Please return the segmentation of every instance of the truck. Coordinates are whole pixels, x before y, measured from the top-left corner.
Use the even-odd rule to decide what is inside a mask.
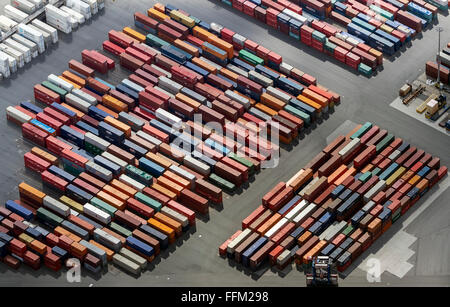
[[[306,285],[309,287],[338,287],[338,279],[337,270],[335,265],[328,256],[317,256],[312,259],[309,269],[305,271],[306,275]]]

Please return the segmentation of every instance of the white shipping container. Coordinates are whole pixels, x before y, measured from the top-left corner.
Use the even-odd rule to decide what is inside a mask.
[[[151,64],[151,68],[152,67],[160,71],[165,74],[168,78],[171,78],[172,77],[171,73],[158,66],[154,64]]]
[[[97,105],[98,102],[96,98],[86,93],[79,89],[74,88],[72,91],[72,94],[89,103],[89,104],[94,106]]]
[[[283,218],[279,221],[264,234],[264,235],[266,238],[270,238],[274,235],[290,221],[286,218]]]
[[[44,1],[42,0],[27,0],[30,2],[34,4],[35,4],[37,9],[42,8],[44,5]]]
[[[4,14],[11,19],[19,23],[26,19],[29,15],[14,7],[10,5],[6,5],[4,8]]]
[[[61,216],[66,217],[70,216],[70,208],[61,202],[49,196],[45,196],[43,199],[43,207],[44,207],[56,213]]]
[[[25,46],[30,49],[32,58],[33,58],[37,57],[39,53],[37,44],[26,38],[16,33],[12,35],[12,39],[24,46]]]
[[[104,224],[109,224],[111,221],[111,216],[106,212],[96,207],[89,203],[88,203],[83,206],[83,213],[89,217],[91,217],[95,220],[100,222]]]
[[[183,227],[187,227],[189,224],[188,218],[185,216],[170,208],[166,206],[165,206],[161,208],[161,212],[173,219],[179,222],[182,226]]]
[[[281,100],[286,103],[287,103],[291,100],[291,96],[271,86],[269,87],[268,87],[266,92],[271,95]]]
[[[105,5],[104,0],[98,0],[97,3],[98,1],[98,6],[99,10],[104,9]]]
[[[50,34],[52,39],[52,41],[54,44],[58,42],[58,34],[57,29],[56,29],[45,23],[37,19],[32,20],[32,24],[41,30],[42,30]]]
[[[158,139],[147,133],[141,130],[140,130],[136,132],[136,135],[142,138],[147,141],[148,141],[156,146],[159,151],[159,147],[162,142]]]
[[[207,164],[203,163],[189,155],[186,155],[184,158],[184,163],[187,167],[191,168],[195,171],[205,176],[209,176],[210,172],[210,168]]]
[[[252,70],[251,72],[250,70],[248,74],[250,79],[251,80],[265,87],[272,86],[273,86],[273,80],[269,78],[268,78],[261,74],[257,72]]]
[[[93,15],[98,13],[98,7],[97,0],[81,0],[86,3],[90,6],[91,10],[91,12]]]
[[[232,64],[229,64],[225,67],[229,70],[237,74],[245,77],[248,78],[248,72]]]
[[[239,235],[228,244],[227,249],[227,253],[232,254],[233,254],[235,249],[252,234],[252,233],[251,229],[247,228],[248,229],[243,230]]]
[[[233,42],[238,44],[243,47],[245,42],[247,39],[247,38],[241,35],[236,33],[237,34],[233,35],[232,40]]]
[[[4,41],[4,44],[19,51],[23,53],[25,58],[25,63],[29,63],[31,60],[31,49],[17,42],[11,38],[9,38]]]
[[[213,22],[211,23],[210,24],[211,30],[216,33],[216,34],[220,36],[221,31],[224,27],[221,25]]]
[[[375,184],[371,189],[364,194],[363,198],[364,202],[368,202],[371,199],[377,194],[381,191],[385,189],[386,185],[386,182],[383,180],[381,180]]]
[[[28,24],[28,28],[29,27],[38,32],[41,33],[44,39],[44,43],[47,49],[52,43],[52,39],[50,34],[42,30],[31,24]]]
[[[12,106],[8,106],[6,110],[7,116],[8,116],[23,124],[24,123],[29,122],[32,118],[28,115],[15,108]]]
[[[33,14],[37,9],[36,5],[33,3],[29,1],[25,0],[10,0],[10,4],[14,7],[18,9],[27,14]]]
[[[13,57],[6,53],[0,50],[0,55],[4,57],[5,55],[8,59],[9,69],[10,73],[14,73],[17,72],[17,60]]]
[[[147,260],[144,258],[126,248],[121,248],[118,254],[129,260],[137,264],[143,269],[145,269],[147,266]]]
[[[86,171],[91,174],[95,176],[108,182],[112,180],[113,178],[112,172],[93,162],[94,161],[88,161],[90,162],[86,163]]]
[[[62,10],[51,5],[47,5],[45,8],[46,18],[46,22],[50,25],[63,32],[67,34],[72,32],[71,17],[70,15]]]
[[[66,13],[67,13],[77,21],[77,23],[82,24],[85,22],[85,17],[81,14],[74,10],[66,6],[61,6],[60,9]]]
[[[67,103],[73,107],[83,112],[87,113],[89,108],[91,105],[87,102],[80,98],[70,93],[66,95],[65,98],[66,103]]]
[[[359,138],[355,138],[350,142],[342,149],[339,151],[339,155],[341,156],[344,161],[348,156],[354,149],[360,145],[360,140]]]
[[[2,15],[0,15],[0,30],[6,32],[10,31],[13,27],[17,26],[17,22],[11,19],[6,16]]]
[[[124,174],[122,174],[121,176],[120,174],[119,181],[120,181],[125,184],[126,184],[139,191],[140,193],[146,187],[145,185]]]
[[[69,92],[69,93],[73,90],[74,86],[70,83],[64,80],[53,74],[49,74],[47,79],[48,81],[61,88]]]
[[[182,123],[182,119],[161,108],[159,108],[155,111],[155,114],[156,118],[157,118],[170,126],[175,129],[179,129],[180,128]]]
[[[121,249],[122,245],[121,241],[117,238],[106,232],[100,229],[96,228],[94,231],[94,240],[101,244],[107,246],[105,247],[109,248],[115,252],[117,252]]]
[[[117,157],[106,151],[104,151],[101,155],[101,156],[110,161],[120,166],[122,170],[123,172],[128,164],[127,162]]]
[[[291,72],[291,71],[294,67],[291,65],[287,63],[283,62],[280,65],[279,69],[281,73],[285,74],[289,76]]]
[[[296,216],[293,220],[293,222],[297,225],[298,225],[304,222],[312,213],[316,208],[316,204],[312,203],[309,205]]]
[[[86,142],[90,144],[95,146],[104,151],[108,150],[107,149],[111,144],[105,140],[101,138],[90,132],[86,132],[85,136],[84,137]]]
[[[201,60],[209,64],[210,65],[214,66],[218,71],[223,68],[221,67],[223,66],[221,66],[214,62],[204,57],[200,57]]]
[[[285,217],[290,221],[292,221],[309,203],[308,201],[304,200],[303,200],[293,208],[287,213]]]
[[[9,78],[10,74],[10,68],[9,59],[7,55],[2,52],[0,52],[0,72],[4,78]]]
[[[85,17],[86,20],[90,19],[92,15],[91,11],[91,7],[86,3],[80,0],[67,0],[66,2],[66,6],[72,9],[81,14]]]
[[[141,266],[119,254],[114,254],[113,257],[113,263],[119,267],[133,274],[138,275],[141,273]]]
[[[291,254],[290,250],[285,250],[278,256],[277,260],[277,264],[281,266],[285,264],[290,258]]]
[[[196,176],[193,174],[175,165],[171,165],[169,168],[170,170],[183,178],[191,182],[191,188],[194,188],[196,179]]]
[[[0,50],[1,50],[5,53],[16,59],[18,67],[20,68],[24,66],[25,62],[25,57],[23,53],[2,43],[1,45],[0,43]]]
[[[231,99],[232,99],[241,104],[247,109],[250,108],[251,104],[249,100],[246,98],[241,96],[234,92],[230,90],[226,90],[228,91],[225,91],[225,96],[226,96]]]
[[[307,22],[307,18],[287,8],[283,10],[282,13],[298,21],[303,24],[305,24]]]

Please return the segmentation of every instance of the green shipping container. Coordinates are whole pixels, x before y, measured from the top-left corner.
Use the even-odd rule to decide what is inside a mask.
[[[375,167],[375,169],[371,171],[374,176],[378,175],[381,171],[381,169],[377,167],[376,169]]]
[[[360,63],[358,66],[358,71],[364,75],[369,77],[371,76],[373,71],[372,68],[367,65],[363,63]]]
[[[239,58],[240,58],[255,66],[258,65],[264,65],[265,61],[261,58],[244,49],[243,49],[239,51]]]
[[[90,153],[95,155],[99,155],[103,153],[103,150],[102,150],[96,146],[91,144],[87,142],[85,142],[85,150]]]
[[[309,126],[311,121],[309,115],[290,105],[286,105],[284,108],[284,110],[292,114],[293,115],[298,117],[301,118],[306,126]]]
[[[139,201],[148,206],[152,208],[156,211],[158,212],[161,210],[162,206],[162,204],[156,200],[140,192],[139,192],[135,194],[134,198]]]
[[[56,93],[60,96],[63,101],[68,92],[61,88],[55,85],[48,81],[45,81],[41,83],[41,85],[52,91]]]
[[[44,208],[42,207],[40,207],[36,212],[36,214],[37,218],[43,222],[52,226],[55,227],[59,226],[63,221],[63,219]]]
[[[250,161],[246,159],[243,157],[241,157],[234,153],[231,153],[228,157],[239,163],[249,168],[249,174],[250,176],[254,174],[255,170],[254,168],[254,164]]]
[[[391,20],[394,20],[394,15],[391,13],[383,9],[382,8],[375,5],[370,5],[370,9],[384,17]]]
[[[232,192],[235,190],[236,186],[232,183],[215,174],[216,173],[212,173],[209,177],[209,181],[220,188],[228,192]]]
[[[96,197],[94,197],[90,200],[90,204],[103,211],[104,211],[113,217],[115,212],[118,210],[114,207],[101,200]]]
[[[393,143],[393,141],[395,137],[393,134],[389,133],[387,136],[376,145],[376,152],[379,153],[385,149],[392,141]]]
[[[326,35],[316,30],[315,29],[312,33],[312,38],[323,43],[325,43],[326,39]]]
[[[146,37],[146,44],[156,48],[161,48],[161,47],[170,45],[171,44],[167,42],[152,34],[148,34]]]
[[[366,122],[363,126],[350,137],[351,139],[360,138],[368,131],[372,128],[372,123],[368,122]]]
[[[145,185],[151,185],[153,177],[149,174],[141,170],[136,167],[131,165],[127,165],[127,167],[125,169],[125,173],[132,178]]]
[[[127,237],[131,236],[132,234],[132,232],[118,224],[114,222],[111,222],[109,226],[110,229],[116,232],[122,236]]]
[[[344,236],[349,236],[353,231],[354,229],[352,225],[348,225],[343,231],[342,234],[346,235]]]
[[[329,52],[329,53],[334,54],[334,51],[337,46],[337,45],[331,42],[327,39],[324,45],[324,49]]]
[[[366,183],[372,176],[372,174],[369,170],[368,172],[364,173],[360,176],[358,180],[362,182],[362,183]]]

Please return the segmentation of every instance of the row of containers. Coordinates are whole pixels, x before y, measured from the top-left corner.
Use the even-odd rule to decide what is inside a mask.
[[[57,43],[59,39],[58,34],[58,30],[64,33],[69,34],[80,25],[104,8],[104,1],[90,0],[83,1],[77,0],[62,1],[58,2],[59,7],[50,4],[44,5],[44,1],[35,1],[31,2],[23,0],[21,1],[11,1],[11,5],[6,5],[4,9],[4,15],[0,15],[0,30],[7,34],[0,35],[0,79],[9,77],[46,50],[52,45]],[[44,20],[40,20],[38,15],[34,20],[28,20],[42,10],[45,16]]]
[[[277,145],[258,134],[269,123],[278,119],[281,139],[288,144],[303,129],[316,120],[338,101],[339,96],[321,87],[314,78],[282,62],[280,57],[250,40],[244,40],[245,45],[263,52],[264,60],[246,49],[235,50],[234,46],[208,31],[211,26],[173,8],[158,4],[146,14],[160,18],[155,19],[140,13],[134,15],[139,28],[149,27],[154,34],[145,35],[128,27],[121,32],[112,30],[108,34],[109,39],[102,44],[104,51],[119,57],[121,65],[133,72],[115,86],[96,76],[96,72],[105,73],[115,68],[115,60],[95,50],[82,50],[82,63],[75,60],[68,61],[69,68],[59,76],[52,74],[34,88],[35,100],[46,107],[27,102],[7,108],[7,119],[21,125],[23,137],[38,145],[24,155],[25,166],[40,176],[44,184],[53,193],[45,193],[25,183],[19,185],[20,199],[8,202],[1,212],[0,239],[1,256],[5,262],[15,268],[23,262],[37,269],[42,263],[52,269],[59,270],[63,261],[72,256],[82,259],[85,268],[97,273],[110,260],[127,271],[138,274],[155,256],[195,223],[195,213],[208,214],[210,203],[221,203],[223,190],[232,192],[259,171],[263,162],[279,151]],[[221,59],[221,50],[202,38],[221,45],[227,57]],[[220,124],[214,130],[205,125],[212,121]],[[203,115],[203,122],[194,121],[194,113]],[[219,133],[219,128],[228,129],[228,137]],[[167,36],[182,32],[186,33],[174,39]],[[269,59],[280,62],[268,65]],[[52,197],[54,192],[63,196]]]
[[[447,174],[447,166],[440,166],[440,159],[422,150],[370,122],[358,126],[345,136],[341,135],[329,144],[303,168],[286,182],[281,182],[263,196],[261,205],[242,221],[242,227],[219,247],[219,254],[253,270],[259,269],[266,261],[282,270],[294,260],[299,269],[306,269],[316,256],[328,256],[337,266],[338,271],[343,272],[356,259],[432,187]]]
[[[370,76],[383,62],[383,54],[390,56],[394,55],[403,46],[437,18],[438,10],[448,11],[447,1],[429,3],[422,0],[406,1],[389,0],[383,1],[351,0],[346,1],[326,0],[297,0],[293,1],[281,0],[277,1],[265,0],[220,0],[224,3],[286,34],[319,51],[327,54],[366,76]],[[324,20],[328,18],[334,20],[334,25]],[[342,30],[343,25],[346,29]]]

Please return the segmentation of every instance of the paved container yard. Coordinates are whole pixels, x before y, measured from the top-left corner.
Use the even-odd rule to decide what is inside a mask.
[[[344,130],[357,123],[371,122],[436,156],[440,156],[442,165],[450,166],[450,137],[388,105],[398,96],[398,89],[408,80],[415,80],[424,70],[426,61],[435,58],[437,39],[437,32],[429,28],[413,41],[413,46],[401,50],[402,55],[394,60],[385,59],[383,69],[370,79],[350,71],[348,67],[334,61],[330,62],[328,56],[298,42],[215,0],[170,0],[171,4],[190,13],[207,22],[216,22],[268,47],[283,56],[284,61],[316,77],[320,83],[341,95],[341,103],[329,118],[310,131],[291,149],[282,151],[278,168],[261,171],[244,191],[231,197],[224,195],[223,207],[211,209],[207,219],[197,221],[197,225],[151,263],[151,267],[137,279],[110,265],[107,271],[97,278],[84,272],[79,286],[121,286],[305,286],[305,276],[293,266],[281,272],[265,267],[259,271],[252,273],[239,267],[218,256],[218,246],[240,227],[241,221],[260,204],[262,196],[278,182],[290,178],[325,146],[329,136],[337,130]],[[59,34],[59,42],[8,79],[0,82],[0,107],[3,114],[0,118],[1,148],[0,186],[2,201],[19,198],[17,186],[22,180],[41,188],[40,178],[25,170],[23,163],[23,154],[31,148],[32,144],[22,140],[20,128],[7,122],[4,110],[8,106],[33,98],[33,85],[44,81],[50,73],[62,73],[67,67],[67,62],[72,58],[81,60],[81,49],[99,49],[109,30],[114,29],[118,30],[133,23],[133,12],[146,10],[156,1],[116,1],[106,0],[106,9],[70,35]],[[374,285],[367,282],[363,260],[369,256],[383,254],[383,247],[395,255],[396,244],[389,244],[401,231],[408,238],[413,237],[412,244],[399,250],[406,253],[403,261],[410,264],[402,278],[386,268],[378,285],[405,286],[450,285],[450,252],[448,244],[450,237],[449,219],[450,221],[448,177],[437,185],[364,253],[357,262],[351,265],[339,282],[341,286],[355,286]],[[35,272],[23,264],[17,272],[0,263],[0,286],[70,286],[65,277],[65,269],[56,274],[45,267]],[[441,36],[441,42],[450,42],[450,17],[439,14],[439,25],[446,29]],[[104,79],[119,81],[121,73],[117,64],[116,72]],[[0,1],[1,7],[9,1]]]

